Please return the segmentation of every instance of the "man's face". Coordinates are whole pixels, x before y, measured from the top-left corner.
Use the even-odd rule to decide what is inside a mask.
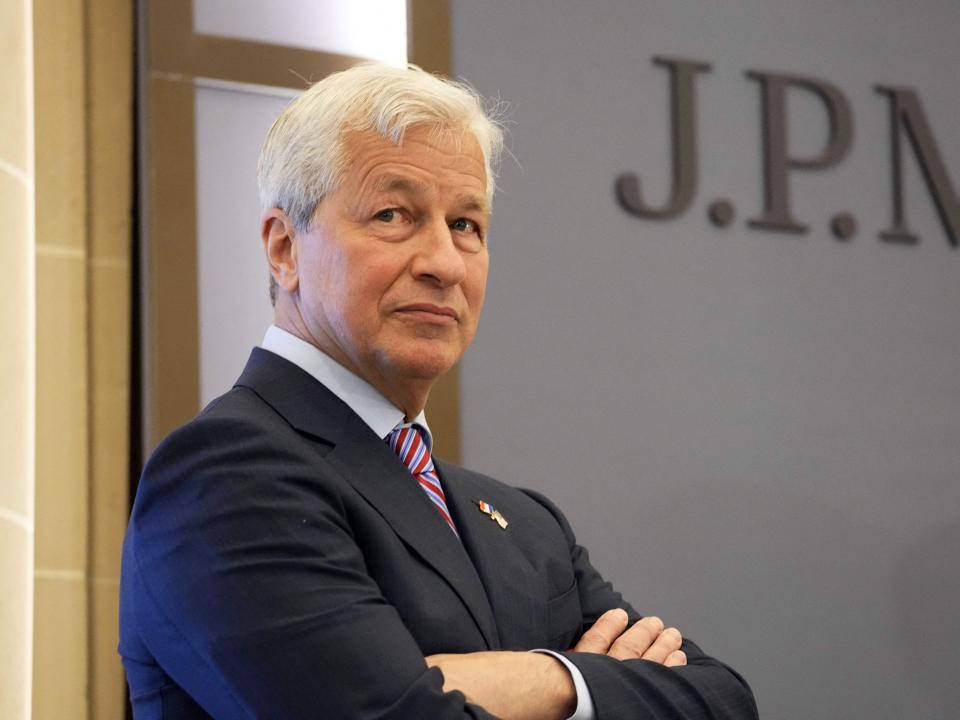
[[[399,147],[373,133],[353,133],[345,139],[350,161],[340,187],[320,202],[308,232],[297,236],[300,314],[316,346],[381,390],[411,381],[433,380],[456,364],[474,337],[484,297],[488,265],[486,237],[489,212],[486,199],[486,173],[481,149],[471,134],[459,139],[445,135],[433,136],[425,128],[411,128]]]

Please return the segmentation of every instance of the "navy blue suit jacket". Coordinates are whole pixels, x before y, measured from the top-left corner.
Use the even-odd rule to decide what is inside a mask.
[[[121,644],[136,720],[346,718],[490,718],[458,693],[443,693],[441,671],[425,667],[424,655],[500,649],[569,649],[604,610],[622,606],[635,621],[640,616],[599,576],[559,511],[544,497],[437,460],[460,543],[386,444],[351,410],[302,369],[269,352],[256,349],[237,385],[160,445],[144,469],[124,546],[121,591]],[[678,670],[641,660],[620,662],[602,655],[566,654],[583,671],[599,718],[753,718],[757,714],[748,686],[729,668],[686,641],[689,665]],[[510,523],[505,530],[478,509],[480,499],[499,509]]]

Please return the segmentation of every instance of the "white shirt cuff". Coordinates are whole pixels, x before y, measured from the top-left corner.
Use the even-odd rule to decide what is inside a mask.
[[[592,698],[584,678],[579,669],[564,656],[554,651],[543,649],[536,649],[532,651],[547,654],[559,660],[569,671],[574,684],[577,698],[577,705],[573,715],[567,720],[595,720],[595,713]]]

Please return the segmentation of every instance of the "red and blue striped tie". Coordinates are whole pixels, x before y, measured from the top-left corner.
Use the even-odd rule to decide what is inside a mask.
[[[395,429],[388,438],[389,445],[418,482],[421,487],[453,532],[459,537],[446,503],[446,498],[428,448],[417,425],[405,424]]]

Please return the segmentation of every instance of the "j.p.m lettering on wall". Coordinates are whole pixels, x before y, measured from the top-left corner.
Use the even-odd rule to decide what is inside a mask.
[[[747,219],[746,226],[758,230],[801,234],[809,232],[810,225],[796,216],[791,201],[791,173],[821,170],[840,164],[848,154],[854,141],[854,126],[850,103],[840,88],[823,79],[777,72],[748,70],[745,77],[757,84],[760,98],[763,160],[762,169],[763,208],[761,214]],[[912,151],[924,178],[923,188],[934,204],[949,244],[956,249],[960,240],[960,203],[918,94],[911,88],[875,85],[876,92],[885,97],[888,105],[891,196],[889,225],[877,235],[884,242],[915,245],[920,239],[910,228],[906,214],[903,164],[906,146]],[[622,208],[641,218],[666,220],[678,217],[690,209],[696,197],[698,178],[697,114],[696,78],[711,71],[710,63],[690,59],[655,57],[653,62],[669,71],[672,162],[670,193],[665,203],[657,208],[644,201],[640,179],[636,173],[625,173],[616,178],[616,193]],[[790,154],[786,108],[788,92],[809,91],[821,102],[829,123],[828,139],[818,154],[799,158]],[[830,230],[838,240],[848,240],[857,233],[857,219],[848,211],[836,210],[829,217]],[[733,223],[737,210],[728,199],[716,199],[707,206],[711,223],[722,228]]]

